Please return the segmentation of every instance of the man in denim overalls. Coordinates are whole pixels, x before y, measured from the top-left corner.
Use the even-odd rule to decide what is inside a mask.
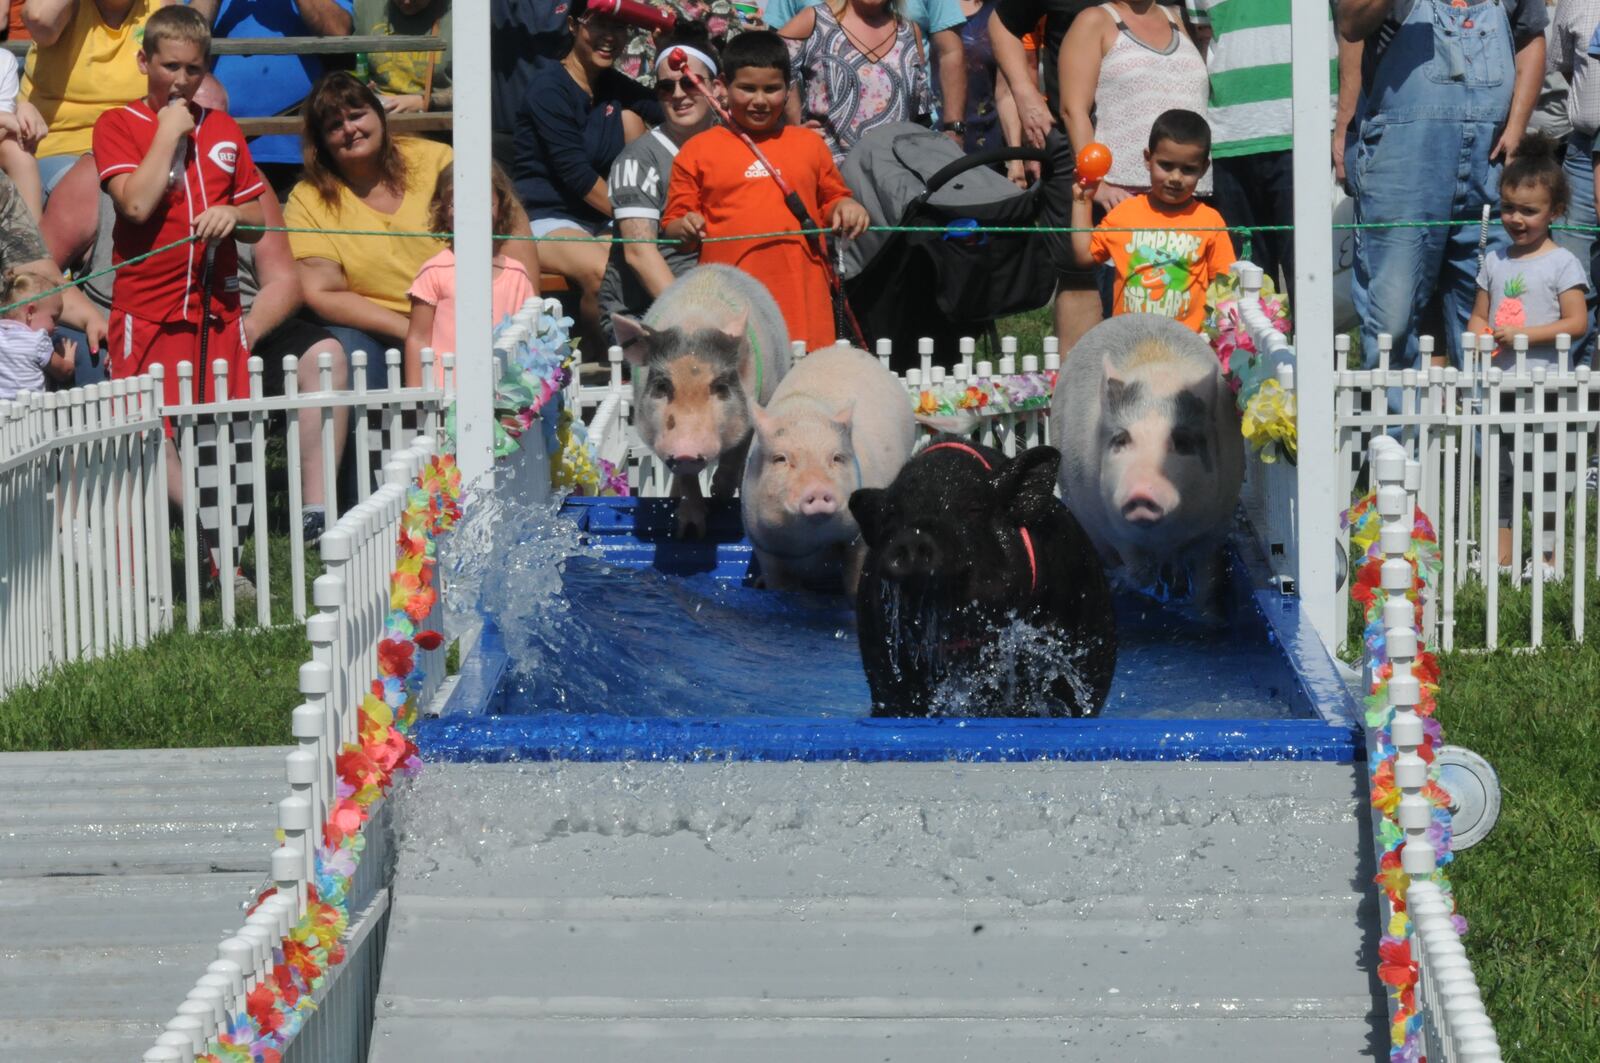
[[[1497,213],[1501,167],[1522,139],[1544,75],[1546,10],[1541,0],[1337,0],[1339,31],[1349,41],[1365,41],[1362,90],[1346,155],[1347,183],[1356,202],[1355,217],[1359,224],[1478,219],[1485,204],[1491,205],[1489,250],[1507,244]],[[1480,226],[1474,225],[1357,230],[1353,299],[1361,320],[1364,365],[1376,368],[1378,334],[1393,335],[1392,367],[1417,366],[1419,320],[1436,289],[1442,297],[1445,348],[1453,364],[1460,365],[1460,341],[1475,298]]]

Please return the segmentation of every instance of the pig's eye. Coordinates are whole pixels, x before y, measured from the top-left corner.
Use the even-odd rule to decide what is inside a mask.
[[[1199,452],[1201,445],[1200,438],[1193,433],[1183,432],[1175,432],[1172,437],[1172,444],[1174,452],[1183,456],[1192,456]]]
[[[653,376],[650,382],[649,390],[652,397],[660,399],[670,399],[673,394],[673,389],[669,380],[663,376]]]
[[[788,461],[787,455],[780,453],[776,453],[771,456],[771,464],[775,466],[787,465]]]
[[[842,466],[846,461],[845,456],[841,453],[835,453],[832,457],[833,464]]]
[[[728,383],[718,380],[711,385],[711,394],[718,400],[727,400],[732,395],[732,389]]]
[[[1119,451],[1131,445],[1132,442],[1130,433],[1124,429],[1114,434],[1109,443],[1109,448],[1113,451]]]

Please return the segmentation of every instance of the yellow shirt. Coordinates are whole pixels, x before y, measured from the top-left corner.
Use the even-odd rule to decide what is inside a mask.
[[[375,211],[342,186],[338,204],[330,209],[312,184],[302,180],[291,190],[284,212],[287,227],[323,230],[361,230],[395,232],[427,232],[432,197],[440,171],[453,160],[451,148],[433,141],[399,136],[395,140],[408,169],[407,186],[399,209],[392,216]],[[445,245],[442,240],[397,236],[356,236],[325,232],[289,233],[291,248],[296,259],[323,258],[341,265],[350,290],[385,308],[406,314],[410,312],[409,290],[421,266]]]
[[[138,69],[136,56],[142,44],[144,26],[160,0],[137,0],[119,27],[107,26],[93,0],[78,0],[70,22],[54,44],[42,47],[36,44],[28,50],[20,95],[40,111],[50,130],[38,146],[37,156],[80,155],[91,151],[93,126],[101,113],[146,95],[147,79]]]

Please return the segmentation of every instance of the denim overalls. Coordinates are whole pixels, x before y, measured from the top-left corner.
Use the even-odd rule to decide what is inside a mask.
[[[1498,215],[1501,163],[1488,160],[1509,112],[1515,78],[1511,17],[1500,0],[1453,7],[1448,0],[1418,0],[1380,58],[1364,92],[1350,175],[1357,222],[1438,221],[1479,217],[1485,203],[1492,207],[1488,251],[1508,245]],[[1442,299],[1444,324],[1441,350],[1448,350],[1453,364],[1460,365],[1460,339],[1475,300],[1480,226],[1357,230],[1352,298],[1361,320],[1364,365],[1377,367],[1377,334],[1386,332],[1395,337],[1390,365],[1401,369],[1417,365],[1419,319],[1437,287]]]

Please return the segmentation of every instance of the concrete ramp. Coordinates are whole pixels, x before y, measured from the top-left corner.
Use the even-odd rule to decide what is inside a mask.
[[[215,954],[215,943],[243,922],[243,905],[266,878],[278,799],[285,794],[283,748],[112,751],[39,754],[0,754],[0,1059],[8,1063],[125,1063],[141,1057]]]
[[[1369,867],[1363,864],[1360,765],[1298,763],[747,764],[435,764],[398,803],[401,854],[372,1058],[377,1063],[480,1057],[602,1061],[872,1061],[1207,1060],[1360,1059],[1383,1047],[1384,1007],[1371,970]]]

